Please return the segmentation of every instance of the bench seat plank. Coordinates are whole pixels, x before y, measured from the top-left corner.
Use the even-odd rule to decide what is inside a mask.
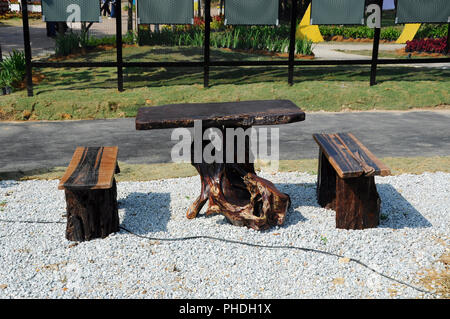
[[[351,133],[340,133],[336,135],[338,135],[344,142],[349,149],[354,153],[358,153],[367,165],[372,166],[375,170],[375,175],[387,176],[391,174],[390,169],[383,163],[366,147]]]
[[[361,166],[345,149],[339,142],[335,136],[330,134],[314,134],[313,137],[320,147],[323,153],[336,171],[337,174],[342,178],[356,177],[361,176],[364,172]]]
[[[77,147],[70,163],[64,175],[61,179],[59,184],[58,189],[72,188],[93,189],[108,189],[112,187],[114,175],[118,170],[117,161],[118,147]]]
[[[364,170],[360,162],[355,157],[359,158],[365,164],[375,169],[374,175],[380,175],[385,176],[390,175],[390,170],[378,159],[351,133],[341,133],[337,134],[314,134],[313,137],[330,163],[333,167],[340,178],[345,178],[358,177],[364,175]]]

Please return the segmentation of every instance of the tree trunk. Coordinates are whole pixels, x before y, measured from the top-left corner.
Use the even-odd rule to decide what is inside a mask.
[[[65,189],[67,208],[67,217],[66,238],[71,241],[86,241],[98,238],[105,238],[111,233],[119,231],[119,221],[117,199],[117,189],[115,179],[113,185],[110,189],[89,190]]]
[[[128,0],[128,15],[127,26],[127,30],[128,32],[132,32],[133,30],[133,0]]]
[[[208,200],[209,204],[205,215],[218,214],[223,214],[231,224],[238,226],[244,226],[258,230],[266,229],[272,226],[284,224],[285,215],[290,205],[290,200],[289,195],[279,192],[271,182],[257,176],[254,169],[254,164],[248,161],[249,156],[249,145],[247,140],[245,151],[246,153],[246,163],[224,163],[214,163],[210,164],[204,163],[192,163],[199,173],[201,180],[201,194],[190,207],[187,213],[187,218],[194,219]],[[223,133],[223,138],[225,141],[225,128],[219,128]],[[224,157],[228,151],[224,149]],[[237,152],[235,148],[235,157]]]

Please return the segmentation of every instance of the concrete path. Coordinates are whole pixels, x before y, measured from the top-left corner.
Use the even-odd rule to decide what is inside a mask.
[[[76,146],[115,145],[119,146],[119,160],[129,163],[162,163],[171,161],[170,154],[171,148],[176,142],[171,141],[171,130],[135,131],[134,118],[124,119],[89,121],[44,122],[23,122],[18,123],[0,122],[0,172],[24,171],[32,169],[68,165],[71,157]],[[380,157],[450,156],[450,111],[436,112],[420,111],[418,112],[367,112],[345,113],[315,113],[307,114],[306,121],[287,125],[275,126],[280,128],[280,149],[281,159],[317,158],[318,149],[311,135],[318,132],[352,132],[376,155]]]
[[[325,42],[313,44],[313,50],[316,59],[321,60],[343,60],[354,59],[352,60],[370,59],[371,57],[362,55],[345,52],[341,52],[337,50],[357,51],[362,50],[367,50],[371,51],[373,47],[373,43],[345,42],[341,43],[333,42]],[[416,64],[412,63],[407,65],[409,66],[431,68],[450,69],[450,63],[442,63],[420,64]],[[379,46],[380,52],[385,51],[394,51],[403,48],[406,44],[384,43]]]

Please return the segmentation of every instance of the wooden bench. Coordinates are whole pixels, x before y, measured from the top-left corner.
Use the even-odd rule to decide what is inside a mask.
[[[58,189],[65,190],[67,209],[67,216],[66,239],[73,241],[84,241],[96,238],[105,238],[110,234],[119,230],[119,224],[116,181],[113,174],[120,172],[117,162],[118,147],[78,147],[75,151],[70,163],[66,171],[59,184]]]
[[[317,195],[318,203],[323,207],[336,210],[336,228],[347,229],[361,229],[377,227],[379,225],[380,199],[376,187],[374,177],[376,175],[386,176],[391,174],[390,170],[378,159],[351,133],[339,133],[337,134],[314,134],[313,138],[320,147],[319,156]]]

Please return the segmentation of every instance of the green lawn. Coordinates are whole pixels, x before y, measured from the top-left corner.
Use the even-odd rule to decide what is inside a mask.
[[[292,87],[287,84],[287,69],[283,67],[233,67],[211,68],[210,83],[210,89],[203,88],[203,70],[199,68],[155,68],[151,69],[129,68],[124,69],[125,92],[118,93],[115,68],[71,69],[55,69],[49,68],[37,70],[46,77],[35,87],[35,97],[27,98],[25,89],[6,96],[0,96],[0,120],[47,120],[134,117],[139,107],[173,103],[231,101],[259,99],[290,99],[305,111],[380,110],[407,110],[413,108],[450,108],[450,70],[394,66],[380,66],[378,72],[378,85],[369,87],[370,66],[331,66],[329,67],[302,67],[295,70],[295,83]],[[194,48],[142,47],[130,47],[124,49],[124,60],[129,61],[201,61],[203,50]],[[264,56],[218,50],[212,50],[213,60],[234,60],[281,59]],[[74,61],[109,61],[114,59],[115,50],[91,53],[71,60]]]

